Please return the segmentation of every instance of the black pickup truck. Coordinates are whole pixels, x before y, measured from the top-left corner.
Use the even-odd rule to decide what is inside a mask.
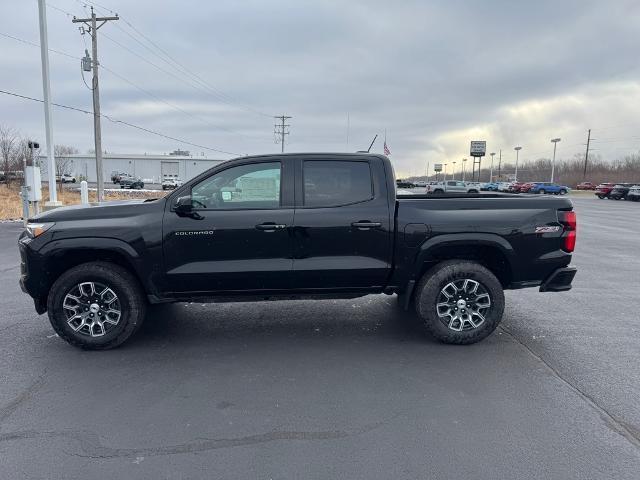
[[[397,294],[399,307],[413,310],[431,334],[444,343],[471,344],[488,336],[502,320],[505,289],[539,287],[540,291],[569,291],[576,269],[569,266],[576,239],[576,219],[570,199],[500,194],[397,195],[394,174],[389,158],[373,154],[284,154],[240,158],[219,164],[160,199],[73,206],[48,211],[32,218],[18,240],[22,260],[20,285],[34,300],[37,313],[47,312],[54,330],[70,344],[89,349],[109,349],[122,343],[142,325],[147,304],[187,301],[226,301],[309,298],[352,298],[369,294]]]

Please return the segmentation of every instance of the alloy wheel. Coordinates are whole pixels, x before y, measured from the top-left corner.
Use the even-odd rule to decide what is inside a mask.
[[[77,333],[92,337],[100,337],[111,331],[119,322],[122,315],[120,301],[114,291],[104,284],[96,282],[82,282],[73,287],[65,296],[63,302],[63,307],[68,325]]]
[[[486,316],[490,310],[491,306],[491,299],[487,290],[482,284],[475,280],[469,279],[461,279],[448,283],[445,287],[441,289],[436,306],[437,314],[441,321],[450,329],[457,332],[471,330],[478,328],[485,322]]]

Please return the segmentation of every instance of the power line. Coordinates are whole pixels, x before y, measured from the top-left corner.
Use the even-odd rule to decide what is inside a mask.
[[[0,36],[12,39],[21,43],[40,48],[40,44],[26,40],[4,33],[0,32]],[[55,49],[49,48],[48,50],[52,52],[66,57],[71,58],[78,60],[81,58]]]
[[[172,68],[177,68],[186,73],[191,77],[191,81],[195,81],[201,89],[205,89],[208,94],[212,95],[222,102],[235,107],[240,108],[263,117],[271,117],[271,115],[244,104],[233,97],[215,88],[199,75],[195,73],[161,47],[149,37],[125,18],[120,16],[124,23],[141,38],[147,42],[163,55],[160,55],[147,45],[130,33],[117,25],[117,28],[158,58],[164,62]],[[84,3],[101,8],[113,14],[114,11],[95,2],[89,1],[84,2]],[[77,3],[84,5],[80,0],[76,0]],[[185,78],[177,78],[181,81],[185,81]],[[169,73],[163,70],[165,73]]]
[[[233,156],[239,156],[242,154],[222,150],[198,144],[182,139],[161,133],[126,121],[120,120],[103,113],[101,113],[101,117],[105,118],[111,122],[128,126],[158,136],[192,146],[216,152]],[[36,102],[43,103],[43,100],[28,96],[0,89],[0,93]],[[51,102],[54,106],[87,114],[93,115],[93,112],[72,106]]]
[[[101,62],[100,65],[102,68],[123,81],[158,101],[170,107],[204,123],[210,127],[248,138],[264,139],[262,137],[252,136],[230,129],[216,125],[203,118],[193,114],[181,108],[166,101],[124,77],[113,70],[107,67]],[[40,48],[40,44],[0,32],[0,35],[34,47]],[[49,48],[49,51],[70,58],[77,60],[81,60],[81,58],[61,51]],[[89,89],[93,89],[86,82],[83,74],[82,79],[85,85]],[[82,37],[84,41],[84,35]]]

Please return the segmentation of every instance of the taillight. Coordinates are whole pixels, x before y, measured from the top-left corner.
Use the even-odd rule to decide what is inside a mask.
[[[576,242],[577,224],[576,213],[573,211],[559,211],[559,222],[563,224],[565,234],[564,239],[564,250],[570,253],[574,251]]]

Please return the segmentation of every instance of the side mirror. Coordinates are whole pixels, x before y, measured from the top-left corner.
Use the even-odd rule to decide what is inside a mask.
[[[176,201],[174,205],[174,209],[177,214],[181,216],[189,216],[193,214],[192,200],[190,194],[185,196],[179,197]]]

